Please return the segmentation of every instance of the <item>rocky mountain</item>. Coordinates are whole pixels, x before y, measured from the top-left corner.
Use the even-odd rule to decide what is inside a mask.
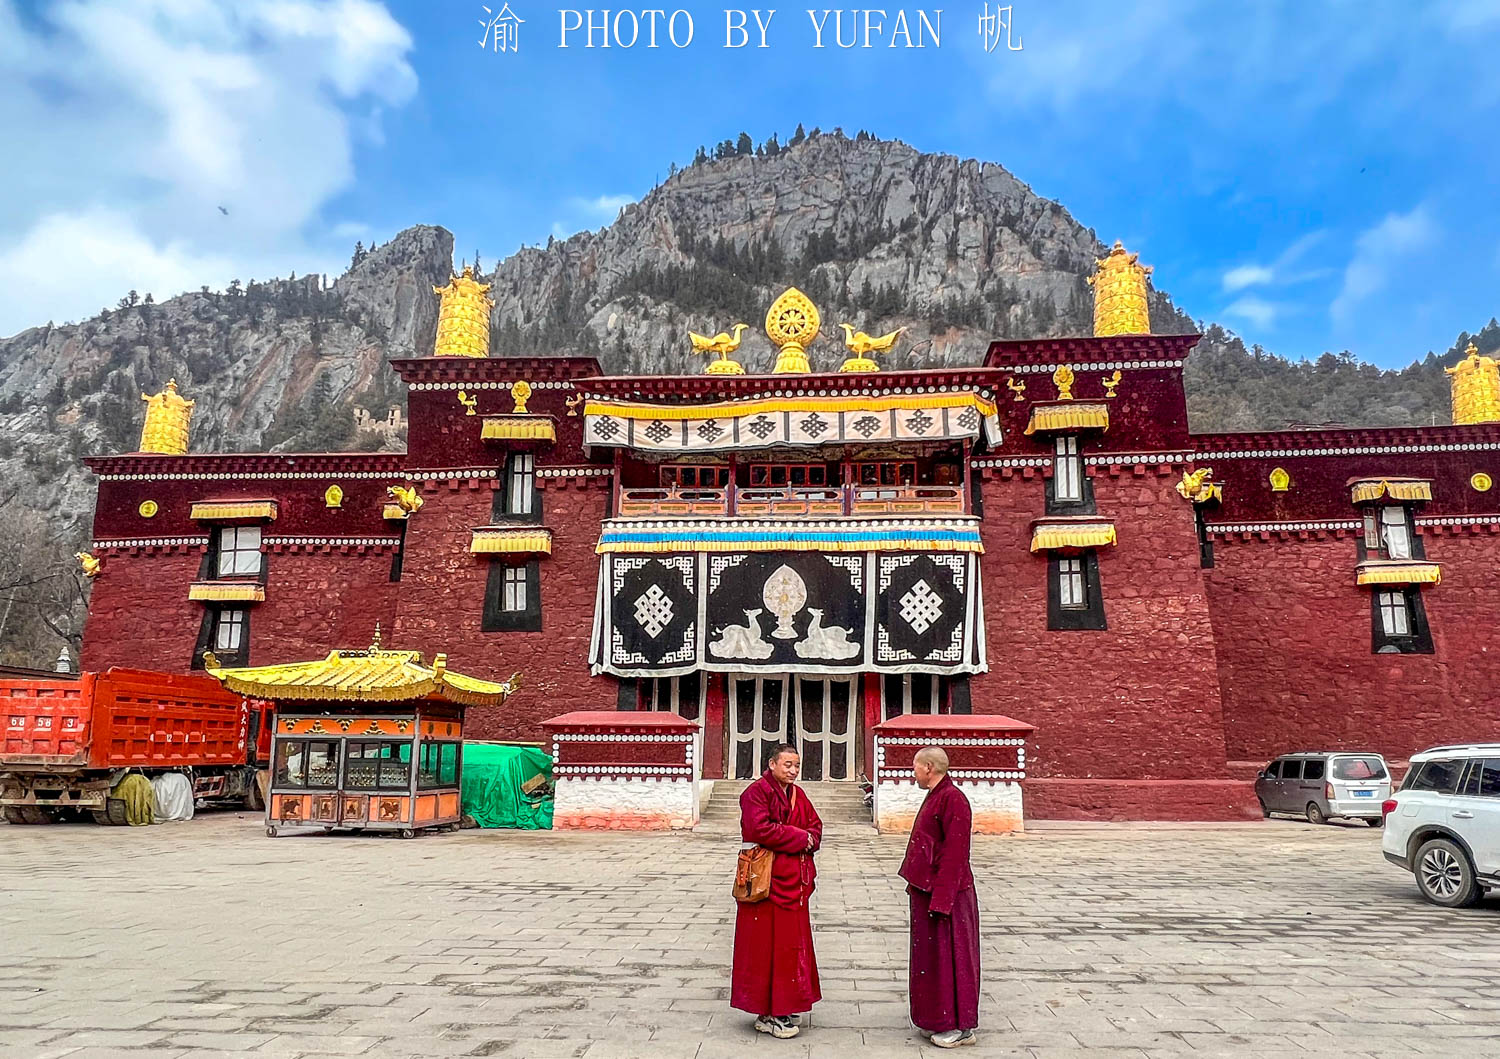
[[[1089,333],[1092,301],[1084,279],[1105,249],[1093,232],[998,165],[919,152],[901,143],[837,134],[800,135],[787,144],[724,143],[624,210],[610,227],[516,252],[484,277],[493,284],[492,355],[594,353],[610,372],[697,372],[684,331],[716,332],[742,320],[758,328],[770,300],[789,284],[803,288],[823,311],[825,336],[810,350],[815,367],[839,363],[838,322],[874,333],[908,326],[890,367],[978,362],[990,338]],[[196,403],[192,447],[200,451],[401,447],[399,432],[356,429],[357,407],[379,421],[404,398],[382,361],[430,351],[438,307],[430,288],[445,281],[453,260],[453,236],[438,227],[413,227],[370,251],[360,247],[345,274],[246,282],[157,301],[130,291],[117,306],[78,324],[38,326],[0,342],[0,497],[10,517],[0,524],[0,663],[47,664],[80,630],[82,593],[70,555],[86,543],[94,492],[80,456],[135,448],[142,414],[141,396],[173,377]],[[1281,426],[1291,421],[1418,422],[1446,418],[1446,383],[1436,358],[1397,374],[1331,355],[1309,366],[1244,349],[1230,333],[1213,326],[1190,365],[1194,425],[1198,430]],[[1160,291],[1153,293],[1153,329],[1180,333],[1196,326]],[[770,342],[752,330],[738,355],[753,371],[770,366]],[[1491,324],[1482,346],[1500,345],[1500,329]]]

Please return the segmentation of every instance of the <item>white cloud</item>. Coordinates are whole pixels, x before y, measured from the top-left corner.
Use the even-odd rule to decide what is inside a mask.
[[[565,216],[553,222],[551,232],[556,239],[563,240],[580,231],[605,226],[614,222],[622,209],[636,201],[635,196],[623,195],[602,195],[591,198],[573,196],[564,201]]]
[[[38,302],[30,284],[0,286],[0,335],[53,318],[85,317],[132,288],[164,297],[178,289],[293,268],[302,271],[324,264],[328,254],[309,245],[322,207],[353,180],[353,145],[381,107],[401,103],[415,91],[416,76],[407,60],[412,38],[378,0],[90,0],[52,0],[24,25],[9,0],[0,0],[0,126],[9,132],[10,155],[0,173],[0,269],[36,268],[39,275],[74,277]],[[80,255],[93,262],[79,272]]]
[[[1392,213],[1357,237],[1353,256],[1345,268],[1342,285],[1330,308],[1330,313],[1335,322],[1347,322],[1359,304],[1385,287],[1403,258],[1432,244],[1436,240],[1437,228],[1425,203],[1404,214]]]
[[[1274,326],[1280,310],[1278,306],[1255,295],[1246,295],[1236,300],[1224,309],[1226,314],[1247,320],[1261,329],[1268,329]]]
[[[1229,269],[1223,276],[1223,290],[1233,292],[1252,286],[1269,284],[1274,278],[1274,271],[1267,266],[1257,265],[1244,265]]]

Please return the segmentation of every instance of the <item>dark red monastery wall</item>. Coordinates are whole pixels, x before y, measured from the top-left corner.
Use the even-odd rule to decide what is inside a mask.
[[[398,585],[389,580],[395,548],[389,546],[362,550],[353,547],[279,552],[272,548],[267,556],[268,580],[265,603],[251,605],[250,665],[265,665],[319,658],[335,648],[363,648],[370,645],[377,621],[381,625],[383,642],[392,647],[388,634],[394,623]]]
[[[617,682],[588,675],[588,658],[599,562],[594,550],[609,494],[608,479],[540,478],[544,526],[553,529],[553,552],[540,558],[541,632],[484,632],[481,627],[489,566],[506,558],[473,556],[469,551],[473,528],[490,524],[495,479],[423,482],[424,506],[408,523],[406,556],[392,646],[447,654],[450,669],[498,680],[519,669],[524,689],[498,710],[471,710],[465,728],[469,738],[542,741],[541,721],[574,710],[615,709]]]
[[[1500,716],[1495,689],[1500,683],[1500,582],[1496,575],[1500,536],[1464,530],[1455,535],[1422,532],[1428,559],[1442,563],[1442,584],[1421,589],[1435,649],[1433,654],[1374,654],[1371,650],[1371,590],[1355,585],[1356,543],[1354,534],[1216,540],[1216,567],[1207,572],[1218,653],[1228,752],[1231,760],[1260,762],[1297,748],[1373,749],[1394,760],[1439,743],[1500,739]]]
[[[1006,714],[1037,726],[1027,770],[1032,777],[1104,778],[1129,780],[1222,778],[1225,756],[1212,630],[1198,560],[1192,510],[1173,489],[1181,469],[1126,468],[1117,474],[1099,473],[1093,480],[1098,512],[1116,522],[1119,544],[1098,550],[1107,629],[1098,631],[1049,631],[1047,627],[1047,561],[1043,553],[1030,553],[1030,523],[1043,512],[1043,477],[997,472],[983,483],[985,552],[981,562],[985,600],[989,672],[972,678],[974,711]],[[1155,795],[1146,794],[1136,815],[1151,815],[1172,797],[1165,786]]]
[[[92,585],[80,664],[83,671],[101,671],[111,666],[130,666],[182,672],[189,670],[200,627],[203,605],[187,600],[189,585],[197,576],[206,548],[199,546],[179,546],[171,549],[99,550],[103,565]]]

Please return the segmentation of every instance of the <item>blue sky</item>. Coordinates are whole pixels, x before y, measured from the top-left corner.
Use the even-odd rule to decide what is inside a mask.
[[[756,141],[804,125],[870,131],[928,150],[998,162],[1108,240],[1123,238],[1185,309],[1290,357],[1346,349],[1384,366],[1402,365],[1500,313],[1500,0],[1200,2],[1013,0],[1013,44],[987,53],[977,31],[983,4],[942,0],[941,47],[889,49],[897,7],[865,48],[837,49],[830,20],[819,51],[805,7],[776,9],[764,48],[724,49],[724,7],[693,4],[694,43],[677,50],[659,28],[659,48],[586,49],[581,31],[561,50],[559,6],[511,0],[522,25],[517,53],[480,46],[486,0],[0,0],[0,127],[10,158],[0,170],[0,333],[89,315],[133,288],[163,297],[201,284],[343,268],[355,239],[384,241],[410,223],[442,223],[489,264],[525,244],[602,225],[704,145],[748,131]]]

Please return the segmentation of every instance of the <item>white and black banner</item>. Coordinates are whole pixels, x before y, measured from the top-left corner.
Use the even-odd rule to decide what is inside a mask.
[[[865,671],[946,674],[981,672],[987,669],[977,555],[958,553],[891,553],[749,552],[645,555],[609,554],[602,557],[590,662],[593,672],[627,676],[673,676],[697,670],[756,673],[852,674]]]

